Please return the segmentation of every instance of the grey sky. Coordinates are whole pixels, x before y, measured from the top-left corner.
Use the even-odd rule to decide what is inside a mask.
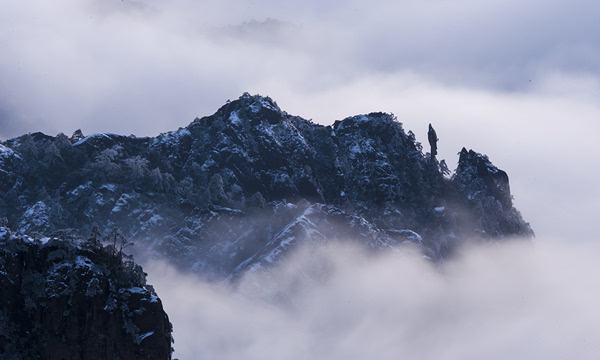
[[[597,81],[600,70],[600,47],[595,35],[600,33],[600,5],[590,0],[509,0],[305,1],[150,1],[90,0],[26,1],[7,0],[0,15],[0,106],[3,113],[0,136],[7,137],[34,130],[70,132],[80,127],[89,132],[100,130],[148,135],[185,125],[195,116],[211,113],[228,98],[232,98],[247,90],[267,94],[284,103],[300,95],[307,98],[337,93],[348,84],[391,76],[409,75],[453,89],[460,88],[526,92],[535,91],[537,83],[552,75],[585,76]],[[302,113],[326,124],[334,120],[325,108],[304,106]],[[369,95],[360,89],[353,97]]]

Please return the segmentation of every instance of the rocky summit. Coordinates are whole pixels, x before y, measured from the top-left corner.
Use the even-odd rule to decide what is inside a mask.
[[[493,165],[485,155],[466,149],[461,150],[457,169],[451,174],[444,161],[437,160],[438,138],[432,126],[429,130],[430,151],[425,151],[412,132],[406,130],[392,114],[374,113],[349,117],[326,127],[286,113],[271,98],[245,94],[236,100],[228,102],[212,115],[196,119],[186,127],[154,137],[137,137],[103,133],[86,136],[79,130],[73,136],[32,133],[2,142],[0,146],[0,214],[15,233],[38,239],[66,228],[82,237],[88,236],[96,224],[105,234],[116,229],[135,244],[132,251],[138,254],[164,257],[181,268],[189,269],[212,279],[230,278],[275,263],[303,242],[352,241],[373,249],[395,248],[403,244],[413,244],[434,262],[445,258],[464,241],[493,241],[515,236],[531,237],[534,233],[514,207],[507,174]]]
[[[55,237],[35,239],[10,232],[6,227],[0,227],[0,358],[9,360],[40,359],[53,360],[74,359],[170,359],[172,346],[171,325],[159,299],[151,286],[146,284],[144,271],[113,245],[102,246],[95,238],[84,241]]]

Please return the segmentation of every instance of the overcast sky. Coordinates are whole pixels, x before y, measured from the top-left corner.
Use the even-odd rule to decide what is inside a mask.
[[[414,0],[395,1],[309,0],[276,1],[220,0],[195,1],[63,0],[4,0],[0,18],[0,139],[35,131],[70,133],[80,127],[87,134],[100,131],[148,136],[187,125],[194,117],[211,114],[222,104],[246,91],[271,96],[287,111],[327,125],[348,115],[373,111],[391,111],[423,141],[429,121],[438,129],[441,155],[453,164],[462,145],[488,154],[495,163],[510,173],[517,204],[538,233],[586,239],[596,226],[594,216],[600,195],[595,183],[599,173],[597,144],[600,114],[600,3],[592,0]]]

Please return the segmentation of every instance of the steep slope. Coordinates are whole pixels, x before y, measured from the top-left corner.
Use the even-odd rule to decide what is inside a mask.
[[[111,249],[89,242],[78,243],[72,240],[49,238],[37,241],[27,237],[11,235],[7,228],[0,226],[0,359],[171,359],[171,325],[153,288],[145,283],[145,275],[139,266],[115,253]]]
[[[507,174],[493,166],[485,156],[471,151],[462,150],[457,171],[449,178],[444,163],[424,151],[411,132],[407,133],[392,114],[375,113],[350,117],[325,127],[282,111],[270,98],[245,94],[236,100],[228,102],[213,115],[194,120],[189,126],[151,138],[128,137],[111,134],[97,134],[85,137],[79,131],[70,138],[63,135],[52,137],[39,133],[29,134],[4,142],[0,167],[0,213],[17,232],[41,236],[57,229],[73,228],[85,236],[96,222],[119,228],[136,243],[137,251],[150,251],[168,257],[180,266],[193,269],[208,276],[225,277],[275,261],[301,242],[334,239],[360,242],[372,248],[385,248],[407,242],[415,243],[432,259],[442,259],[459,243],[467,239],[497,239],[510,236],[532,236],[532,231],[513,206]],[[437,136],[434,131],[430,140],[437,149]]]

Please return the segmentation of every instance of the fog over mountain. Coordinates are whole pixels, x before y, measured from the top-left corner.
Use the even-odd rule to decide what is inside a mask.
[[[589,244],[573,246],[544,237],[533,245],[519,242],[465,249],[461,256],[440,267],[435,267],[414,253],[407,251],[374,258],[347,246],[305,251],[272,272],[248,275],[237,288],[202,282],[195,277],[179,273],[164,263],[147,264],[145,268],[150,272],[174,325],[175,353],[183,358],[256,359],[395,359],[402,358],[462,360],[469,359],[595,359],[600,349],[598,299],[598,246]]]
[[[140,184],[121,179],[114,189],[101,171],[89,172],[99,151],[120,143],[126,150],[110,160],[128,171],[134,168],[126,160],[139,155],[164,173],[190,174],[196,190],[206,188],[214,171],[197,167],[169,157],[173,149],[168,144],[159,150],[151,144],[190,127],[201,149],[203,131],[210,128],[212,137],[200,154],[209,154],[230,117],[229,105],[245,92],[272,96],[296,127],[292,114],[333,129],[336,122],[357,114],[392,113],[424,146],[417,168],[428,163],[427,127],[432,122],[439,137],[437,160],[445,159],[450,170],[458,168],[463,146],[489,156],[491,168],[510,174],[510,208],[523,213],[515,228],[535,230],[536,238],[512,239],[519,231],[501,232],[501,242],[484,242],[464,235],[450,256],[433,257],[416,241],[404,241],[391,252],[371,252],[327,235],[325,244],[301,246],[283,261],[258,271],[237,271],[233,280],[208,281],[190,259],[207,252],[176,247],[189,262],[174,262],[138,246],[135,260],[143,265],[173,325],[175,357],[218,359],[502,359],[595,359],[600,351],[597,280],[600,249],[596,246],[600,166],[600,42],[600,4],[591,0],[513,0],[293,1],[92,0],[24,1],[6,0],[0,12],[0,75],[0,144],[13,150],[23,134],[41,132],[50,136],[30,136],[41,150],[29,158],[37,170],[26,174],[18,192],[0,194],[0,218],[7,216],[14,235],[23,227],[25,233],[40,223],[24,215],[42,200],[58,196],[61,207],[77,217],[52,223],[52,230],[74,223],[85,238],[95,217],[112,226],[125,215],[111,214],[122,194],[142,193],[141,210],[125,208],[141,220],[124,230],[142,234],[149,245],[176,231],[154,232],[148,204],[160,203]],[[288,195],[265,199],[276,219],[286,221],[323,199],[300,202],[305,197],[299,176],[291,181],[301,195],[291,201]],[[46,176],[45,146],[50,143],[75,154],[74,167],[53,172],[69,186]],[[199,212],[181,205],[174,192],[163,191],[157,198],[173,204],[167,213],[193,231],[184,235],[199,238],[205,228],[189,225]],[[77,150],[76,142],[96,133],[108,133],[114,143]],[[220,172],[228,202],[235,198],[237,183]],[[340,185],[320,186],[330,176],[309,173],[322,195]],[[395,230],[428,230],[426,215]],[[391,224],[374,215],[367,221],[383,233]],[[410,209],[442,208],[431,203],[448,197],[438,195]],[[248,217],[233,233],[252,223],[261,230],[264,218]],[[452,180],[435,172],[426,183],[441,184]],[[239,209],[229,203],[206,208],[213,212]],[[253,134],[247,135],[239,149],[254,149]],[[281,151],[287,164],[299,164],[292,151]],[[347,211],[337,199],[327,204],[343,208],[348,216],[362,216],[362,212]],[[225,110],[206,121],[193,120],[215,112],[225,104]],[[37,254],[49,249],[42,243],[27,248]],[[244,201],[252,195],[257,189],[243,185]],[[356,168],[356,163],[347,163],[343,175]],[[94,205],[85,201],[100,197],[105,203]],[[204,202],[197,190],[191,202]],[[405,151],[394,147],[385,156]],[[323,149],[311,139],[310,149]],[[86,175],[99,176],[87,185]],[[69,137],[80,128],[82,137]]]
[[[23,135],[0,143],[0,216],[14,233],[40,238],[68,229],[71,234],[82,238],[95,231],[105,238],[115,231],[137,245],[133,251],[135,255],[164,257],[179,267],[213,279],[235,278],[248,271],[255,271],[278,263],[305,242],[324,243],[335,240],[359,244],[373,250],[391,250],[410,242],[432,261],[443,261],[462,245],[471,241],[500,241],[509,237],[531,238],[534,232],[514,206],[508,174],[494,165],[486,155],[462,147],[456,169],[451,172],[444,159],[438,159],[438,136],[433,126],[428,126],[429,151],[391,114],[379,112],[350,116],[327,127],[285,112],[269,97],[245,93],[237,99],[228,102],[211,115],[198,118],[184,128],[151,137],[124,136],[107,133],[84,135],[79,129],[71,137],[61,134],[54,137],[39,132]]]
[[[76,132],[71,138],[34,133],[11,139],[2,144],[2,187],[8,190],[1,199],[8,225],[18,233],[29,233],[43,243],[49,240],[43,234],[60,234],[61,225],[83,236],[96,220],[108,231],[117,226],[135,243],[137,258],[143,264],[173,324],[175,355],[185,358],[321,358],[410,357],[437,359],[528,357],[558,359],[575,354],[582,359],[593,359],[598,344],[594,286],[597,248],[585,239],[540,237],[532,241],[530,227],[513,207],[507,174],[475,151],[460,150],[457,170],[448,178],[443,162],[421,149],[411,132],[405,133],[400,123],[387,113],[352,116],[326,128],[282,111],[270,98],[245,94],[221,107],[215,114],[194,120],[189,126],[152,138]],[[431,146],[444,144],[430,128]],[[229,274],[224,282],[217,273]]]

